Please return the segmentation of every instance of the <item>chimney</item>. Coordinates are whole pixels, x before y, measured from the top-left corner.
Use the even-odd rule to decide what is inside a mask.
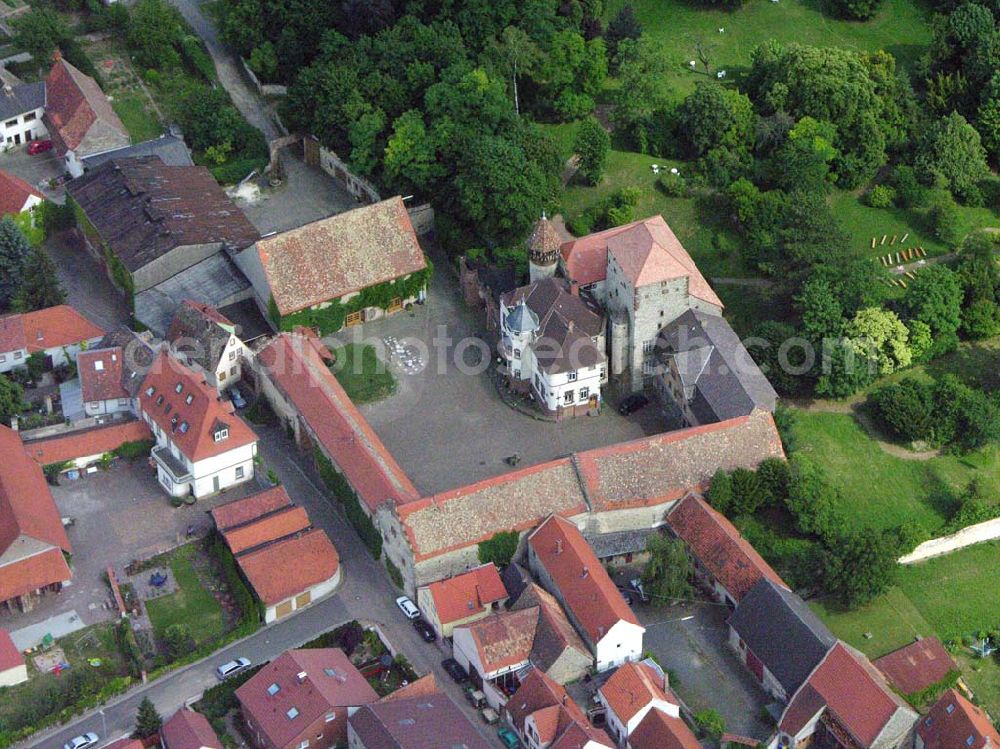
[[[589,570],[587,566],[584,566],[582,570],[582,578],[586,579],[589,575]]]
[[[297,674],[297,679],[300,684],[305,682],[305,681],[307,677],[307,672],[303,671],[302,671]]]
[[[575,296],[579,296],[579,284],[575,281],[571,281],[569,285],[569,290],[571,295]]]
[[[57,47],[52,54],[52,60],[54,63],[58,62],[62,59],[62,55],[60,50]]]
[[[562,553],[562,539],[557,539],[556,542],[556,553],[557,555]]]

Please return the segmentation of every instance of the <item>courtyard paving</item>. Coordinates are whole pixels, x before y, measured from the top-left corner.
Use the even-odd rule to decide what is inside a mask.
[[[654,403],[629,417],[623,417],[607,402],[598,417],[581,417],[558,423],[535,419],[505,404],[499,396],[491,374],[476,366],[484,356],[495,356],[469,340],[487,341],[484,323],[464,304],[448,259],[430,252],[436,269],[426,303],[387,318],[353,328],[324,339],[331,345],[353,341],[371,344],[382,354],[386,350],[382,338],[392,336],[418,353],[425,366],[415,373],[390,364],[398,384],[396,393],[388,398],[359,408],[421,493],[436,493],[511,471],[504,458],[518,453],[522,468],[576,452],[635,439],[667,430],[669,424]]]

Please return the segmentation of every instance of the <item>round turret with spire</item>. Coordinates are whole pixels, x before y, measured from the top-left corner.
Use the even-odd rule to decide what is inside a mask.
[[[540,219],[536,222],[530,235],[527,244],[529,260],[529,275],[531,283],[554,276],[560,248],[562,242],[558,233],[543,211]]]

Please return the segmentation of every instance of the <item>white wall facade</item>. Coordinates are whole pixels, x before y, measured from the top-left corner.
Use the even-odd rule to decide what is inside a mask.
[[[132,411],[130,398],[122,398],[120,399],[112,399],[84,402],[84,409],[85,413],[88,417],[128,412]]]
[[[47,129],[43,123],[42,119],[44,108],[38,108],[0,122],[0,144],[7,146],[13,146],[26,144],[33,140],[44,138],[48,135]]]
[[[603,363],[597,366],[582,368],[573,372],[549,374],[537,369],[533,354],[529,348],[524,359],[530,360],[529,368],[535,372],[532,382],[532,389],[539,401],[547,411],[555,411],[560,408],[568,408],[576,406],[585,406],[593,398],[601,402],[601,388],[607,381],[607,364]]]
[[[617,667],[627,662],[641,660],[643,655],[643,638],[644,628],[620,619],[596,645],[595,650],[595,669],[600,672]]]
[[[26,349],[19,349],[0,353],[0,373],[4,373],[9,372],[17,368],[26,366],[26,361],[28,354]]]
[[[0,687],[10,687],[28,681],[28,676],[26,664],[22,664],[0,672]]]

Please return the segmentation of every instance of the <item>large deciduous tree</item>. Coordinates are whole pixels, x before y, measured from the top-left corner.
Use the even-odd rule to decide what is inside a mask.
[[[897,369],[909,366],[912,362],[912,352],[908,344],[909,331],[896,314],[890,310],[872,307],[859,310],[846,327],[846,334],[858,353],[863,353],[877,360],[879,375],[888,375]]]
[[[894,582],[900,549],[897,531],[883,531],[867,528],[850,534],[829,545],[824,556],[824,567],[825,584],[828,589],[838,595],[844,605],[854,609],[879,597]]]
[[[960,113],[954,112],[930,126],[921,142],[913,163],[918,174],[928,185],[941,178],[957,199],[976,205],[981,204],[983,199],[978,183],[989,175],[986,154],[979,134]]]
[[[599,183],[603,175],[611,142],[609,134],[595,117],[591,116],[581,121],[574,143],[574,150],[580,157],[579,170],[589,184],[594,185]]]
[[[654,603],[665,605],[672,599],[688,597],[692,591],[691,579],[693,572],[692,564],[683,541],[659,533],[655,533],[647,538],[646,550],[650,557],[643,571],[642,578],[646,591],[651,597]]]
[[[961,308],[963,297],[963,289],[956,273],[944,265],[934,265],[920,271],[909,285],[901,304],[904,318],[922,321],[928,325],[934,338],[928,355],[931,359],[954,349],[958,343],[958,331],[961,321]]]

